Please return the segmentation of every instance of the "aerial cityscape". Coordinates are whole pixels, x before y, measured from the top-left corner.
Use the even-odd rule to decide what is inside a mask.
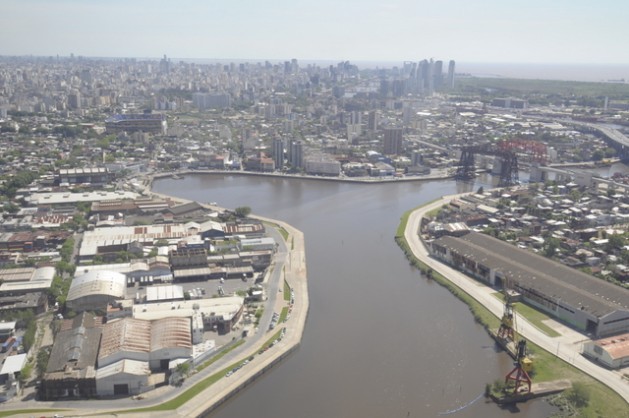
[[[52,7],[37,0],[7,1],[0,16],[0,29],[9,40],[0,49],[0,416],[259,417],[445,416],[470,417],[629,417],[629,57],[625,48],[627,4],[596,6],[582,0],[562,5],[534,1],[524,8],[490,0],[478,8],[461,1],[433,4],[421,1],[301,4],[290,2],[215,5],[137,1],[132,3],[60,0]]]

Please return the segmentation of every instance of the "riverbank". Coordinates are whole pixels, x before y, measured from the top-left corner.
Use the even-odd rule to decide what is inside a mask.
[[[572,334],[577,332],[559,326],[560,337],[549,337],[536,328],[523,317],[518,315],[517,319],[519,326],[518,332],[529,340],[529,346],[534,352],[538,370],[534,379],[541,381],[564,379],[584,382],[592,393],[590,405],[583,411],[595,413],[600,416],[614,416],[629,417],[626,406],[629,399],[629,384],[613,372],[600,368],[582,357],[578,351],[579,347],[570,342],[575,338]],[[503,308],[501,302],[493,296],[494,290],[431,258],[418,233],[422,218],[428,213],[449,203],[453,196],[448,196],[407,212],[403,216],[395,238],[413,265],[418,268],[427,276],[448,288],[456,296],[469,305],[475,319],[485,327],[488,331],[498,327],[500,317]]]
[[[380,184],[390,182],[421,182],[450,179],[454,178],[454,174],[448,174],[446,169],[441,169],[426,176],[383,177],[341,177],[321,176],[294,174],[255,172],[239,170],[191,170],[180,170],[168,173],[156,173],[149,176],[151,184],[154,179],[171,178],[180,180],[186,175],[237,175],[262,177],[283,178],[305,180],[330,181],[337,182],[365,184]]]
[[[95,400],[68,402],[63,403],[64,409],[59,408],[60,402],[36,402],[20,403],[20,409],[0,410],[0,416],[30,417],[35,414],[60,412],[67,416],[102,416],[123,415],[133,417],[179,417],[206,416],[248,386],[298,349],[301,343],[309,309],[309,301],[304,236],[301,231],[282,221],[251,215],[278,230],[276,235],[285,242],[281,261],[276,258],[277,283],[268,287],[274,292],[278,292],[277,288],[282,289],[286,281],[292,290],[293,301],[290,315],[284,323],[278,324],[277,330],[284,330],[281,338],[272,338],[273,344],[267,340],[276,334],[262,328],[255,334],[246,339],[252,343],[245,344],[198,372],[193,372],[184,382],[183,387],[164,386],[144,393],[139,397],[134,397],[131,404],[128,398],[105,401]],[[146,193],[168,197],[177,202],[186,203],[191,200],[151,192],[150,187],[153,178],[146,178],[142,185]],[[283,297],[276,297],[274,306],[264,307],[269,312],[279,312],[289,304]],[[237,365],[242,366],[246,361],[246,366],[231,375],[226,374]],[[207,208],[222,209],[212,205],[201,204]]]

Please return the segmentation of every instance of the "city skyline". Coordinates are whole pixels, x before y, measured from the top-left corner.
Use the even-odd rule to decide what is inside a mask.
[[[109,2],[60,0],[53,3],[40,0],[6,0],[0,20],[0,34],[6,41],[0,47],[0,55],[41,55],[156,58],[165,55],[180,58],[218,59],[265,59],[336,60],[398,62],[426,57],[452,58],[460,62],[629,64],[629,53],[623,44],[629,33],[624,21],[629,14],[629,3],[609,0],[594,4],[586,1],[527,2],[525,7],[492,0],[486,1],[481,5],[458,0],[439,2],[396,0],[384,3],[371,0],[339,2],[323,0],[315,5],[299,1],[202,3],[186,0],[176,4],[159,1]]]

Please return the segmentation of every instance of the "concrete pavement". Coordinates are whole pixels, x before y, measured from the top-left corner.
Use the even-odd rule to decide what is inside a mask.
[[[588,360],[580,354],[583,342],[588,340],[588,337],[582,334],[554,321],[549,321],[549,325],[562,335],[558,337],[551,337],[545,334],[516,312],[517,332],[536,344],[605,384],[620,395],[629,403],[629,382],[625,379],[619,373],[602,368]],[[492,295],[497,290],[484,285],[460,272],[430,257],[426,248],[418,234],[421,220],[425,214],[450,202],[455,196],[445,196],[440,199],[413,211],[409,217],[405,233],[405,237],[411,250],[416,257],[459,287],[500,318],[503,312],[503,305],[501,301]]]

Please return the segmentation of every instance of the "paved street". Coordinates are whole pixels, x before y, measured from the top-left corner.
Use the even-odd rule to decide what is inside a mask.
[[[619,373],[602,368],[583,357],[580,353],[583,342],[589,338],[582,334],[554,321],[549,321],[548,325],[553,327],[562,336],[552,337],[546,335],[520,315],[517,315],[517,332],[531,341],[607,385],[629,402],[629,383]],[[424,214],[445,204],[452,200],[453,196],[446,196],[441,199],[419,209],[415,211],[410,215],[405,233],[405,237],[415,256],[455,284],[482,304],[498,317],[502,317],[503,305],[501,301],[492,295],[496,290],[480,283],[429,256],[426,248],[420,239],[418,233],[421,219]]]
[[[145,393],[142,400],[129,397],[116,399],[45,402],[36,402],[31,398],[24,401],[22,396],[2,405],[0,411],[50,408],[55,409],[69,409],[61,414],[65,416],[112,416],[112,412],[128,409],[155,406],[174,398],[204,379],[229,365],[253,356],[253,361],[228,378],[222,378],[189,402],[174,411],[128,414],[124,415],[131,417],[184,417],[197,416],[214,404],[250,382],[251,377],[271,368],[277,360],[300,344],[308,310],[308,294],[303,233],[286,224],[271,219],[262,219],[281,226],[289,233],[288,243],[291,247],[289,252],[287,244],[275,228],[267,227],[268,232],[279,244],[278,250],[274,258],[274,267],[266,284],[268,300],[265,304],[266,308],[260,322],[258,332],[248,337],[245,343],[202,371],[192,375],[184,381],[181,387],[165,386]],[[279,313],[287,304],[279,290],[283,288],[284,277],[295,291],[295,302],[291,316],[285,324],[280,324],[272,331],[268,331],[273,312]],[[273,347],[262,354],[258,354],[259,347],[281,327],[286,327],[285,337]],[[13,416],[22,417],[31,417],[32,413],[25,412]],[[53,415],[37,413],[36,416],[49,416]]]

